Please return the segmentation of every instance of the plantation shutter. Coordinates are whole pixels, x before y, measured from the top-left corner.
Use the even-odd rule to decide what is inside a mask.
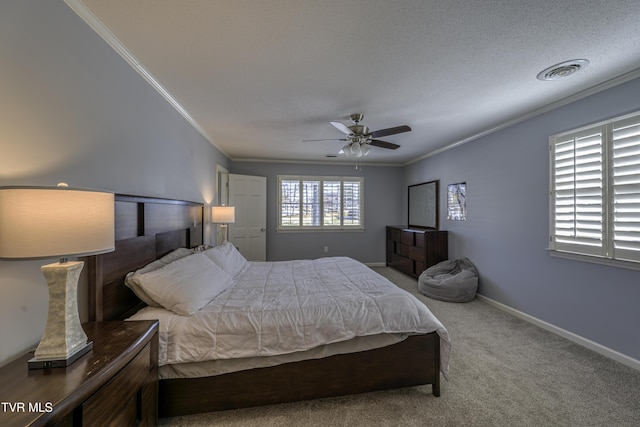
[[[302,226],[319,226],[321,223],[321,210],[320,199],[321,185],[320,181],[308,181],[304,180],[302,184],[303,193],[302,194]]]
[[[340,177],[298,176],[278,175],[278,231],[321,230],[363,230],[363,177]]]
[[[618,259],[640,261],[640,117],[635,117],[614,122],[612,132],[612,171],[611,175],[613,182],[613,256]]]
[[[361,219],[361,210],[360,208],[362,204],[361,197],[361,181],[344,181],[343,184],[344,191],[343,192],[343,207],[344,212],[343,223],[345,225],[353,225],[357,226],[362,224]]]
[[[328,226],[341,226],[341,181],[323,181],[323,225]]]
[[[555,137],[552,143],[552,200],[553,204],[552,217],[552,249],[596,255],[604,255],[605,250],[604,233],[604,209],[603,204],[604,190],[604,159],[603,134],[599,126],[567,135]]]
[[[298,227],[301,225],[300,192],[300,180],[281,180],[280,185],[280,213],[279,224],[283,227]]]

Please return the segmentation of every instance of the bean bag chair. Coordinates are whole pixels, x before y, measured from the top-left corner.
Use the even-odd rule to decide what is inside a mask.
[[[423,271],[419,277],[418,284],[419,292],[431,298],[448,302],[467,302],[472,301],[475,297],[478,285],[478,274],[477,270],[471,261],[466,258],[455,260],[447,260],[439,263]]]

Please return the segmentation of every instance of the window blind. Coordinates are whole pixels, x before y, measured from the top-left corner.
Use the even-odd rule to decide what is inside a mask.
[[[341,181],[323,181],[323,225],[328,226],[340,226],[342,214],[341,211]]]
[[[603,187],[604,183],[603,168],[603,147],[602,134],[599,128],[592,128],[579,133],[558,139],[554,145],[553,175],[555,186],[553,190],[555,226],[554,232],[556,249],[575,250],[599,255],[603,254]]]
[[[550,249],[623,261],[640,262],[640,114],[631,115],[577,130],[550,137]]]
[[[613,244],[614,258],[619,259],[640,261],[640,118],[635,118],[614,122],[612,132],[612,169],[613,191]]]
[[[343,184],[343,204],[344,210],[343,225],[361,225],[361,209],[360,211],[361,202],[360,187],[359,182],[345,181]]]

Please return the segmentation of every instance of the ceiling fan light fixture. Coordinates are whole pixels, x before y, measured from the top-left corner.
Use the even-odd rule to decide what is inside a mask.
[[[339,152],[339,154],[343,154],[349,157],[359,158],[367,156],[372,148],[368,144],[362,143],[353,142],[344,146]]]
[[[575,60],[566,61],[552,66],[547,68],[542,71],[537,75],[537,79],[544,81],[556,80],[567,77],[586,67],[590,62],[586,59],[573,59]]]
[[[412,131],[408,125],[404,125],[372,131],[366,126],[359,124],[365,115],[361,114],[352,114],[350,117],[354,124],[347,127],[344,123],[336,121],[331,121],[330,124],[343,134],[343,138],[306,140],[302,141],[323,141],[327,140],[348,141],[348,143],[342,147],[338,154],[350,157],[359,158],[367,156],[371,150],[371,146],[394,150],[400,147],[399,145],[381,140],[376,138]]]
[[[359,143],[352,143],[349,150],[349,155],[353,157],[357,157],[358,158],[363,156],[363,153],[361,147]]]

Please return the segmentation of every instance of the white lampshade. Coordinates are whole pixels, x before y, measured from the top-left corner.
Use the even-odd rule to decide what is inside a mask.
[[[62,187],[0,187],[0,258],[40,258],[63,257],[98,254],[114,250],[114,193]]]
[[[224,224],[235,223],[235,207],[231,206],[212,206],[212,222],[215,223]]]

